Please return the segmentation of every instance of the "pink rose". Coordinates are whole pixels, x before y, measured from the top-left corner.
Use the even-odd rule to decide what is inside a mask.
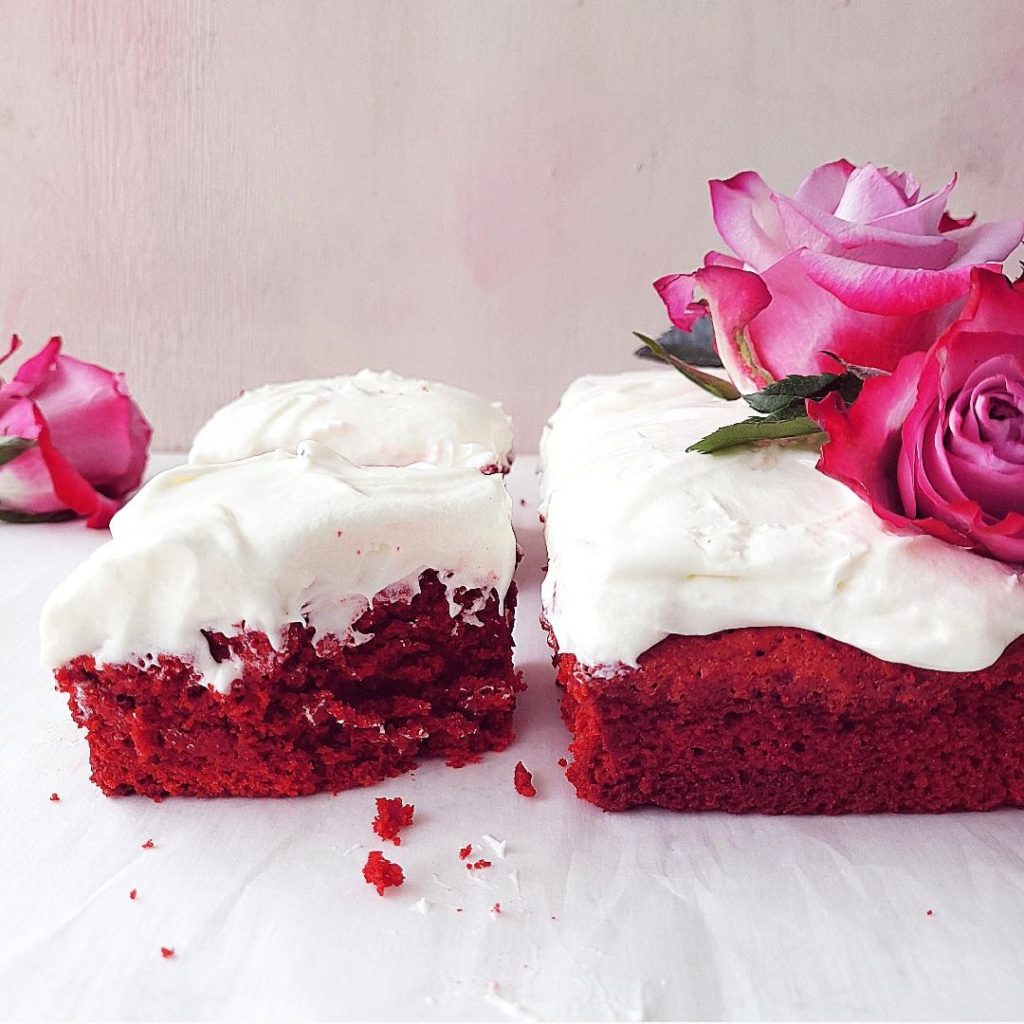
[[[973,272],[968,301],[959,319],[925,352],[913,352],[903,358],[892,374],[867,379],[857,400],[848,409],[836,393],[808,406],[808,413],[829,435],[817,467],[866,499],[882,519],[899,526],[911,526],[944,540],[1009,563],[1024,563],[1024,283],[1011,284],[1003,275],[979,268]]]
[[[984,264],[995,270],[1024,236],[1024,222],[1010,221],[973,225],[973,218],[957,221],[944,211],[957,177],[938,191],[921,199],[919,183],[909,174],[841,160],[815,168],[791,197],[775,192],[754,172],[744,172],[726,181],[709,182],[715,222],[723,238],[737,257],[711,251],[697,272],[663,278],[655,283],[675,326],[688,331],[696,319],[711,311],[721,361],[740,390],[750,392],[789,374],[814,374],[835,368],[823,351],[832,351],[850,363],[892,370],[906,353],[927,348],[958,314],[968,289],[971,268]],[[694,301],[698,288],[707,305]]]
[[[54,337],[39,353],[25,362],[10,382],[0,384],[0,520],[19,521],[62,518],[71,515],[87,516],[89,527],[105,527],[126,496],[140,484],[152,429],[127,390],[123,375],[61,354],[61,339]],[[16,336],[0,363],[21,345]]]

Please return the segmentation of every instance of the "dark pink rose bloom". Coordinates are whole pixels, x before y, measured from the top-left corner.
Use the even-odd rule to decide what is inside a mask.
[[[973,272],[968,300],[960,318],[926,351],[907,354],[892,374],[867,379],[857,400],[848,409],[836,393],[808,406],[808,413],[829,434],[817,468],[845,484],[870,503],[879,516],[894,525],[914,527],[942,539],[1008,563],[1024,563],[1024,283],[1011,284],[1003,275],[979,268]]]
[[[140,484],[152,429],[127,390],[123,375],[61,354],[61,338],[54,338],[36,355],[26,361],[8,383],[0,383],[0,519],[28,521],[74,515],[85,516],[89,527],[104,528],[127,496]],[[16,336],[0,363],[21,346]]]
[[[961,310],[972,268],[981,264],[995,270],[1024,236],[1024,222],[1010,221],[979,224],[950,217],[944,208],[957,179],[923,198],[917,180],[905,173],[841,160],[815,168],[791,197],[774,191],[754,172],[743,172],[728,180],[709,182],[716,226],[735,256],[711,251],[697,272],[661,278],[655,285],[675,326],[688,331],[697,318],[711,312],[721,361],[740,390],[752,391],[789,374],[814,374],[836,367],[824,352],[833,352],[848,362],[892,371],[906,353],[927,348]]]

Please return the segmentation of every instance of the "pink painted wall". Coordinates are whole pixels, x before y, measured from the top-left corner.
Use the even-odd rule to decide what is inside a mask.
[[[564,384],[581,372],[629,367],[632,329],[658,331],[665,319],[649,282],[663,273],[691,269],[714,240],[704,181],[753,166],[779,187],[794,186],[809,166],[841,155],[914,169],[930,187],[961,171],[954,210],[993,217],[1024,212],[1024,5],[1010,0],[764,0],[703,2],[510,0],[506,2],[314,2],[310,0],[0,0],[0,330],[37,342],[58,331],[79,355],[122,368],[156,426],[158,446],[182,447],[208,412],[243,387],[272,379],[352,371],[366,364],[449,380],[502,399],[518,421],[520,449],[529,450]]]

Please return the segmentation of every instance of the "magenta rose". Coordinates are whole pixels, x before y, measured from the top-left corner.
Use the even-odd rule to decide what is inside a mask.
[[[985,265],[995,270],[1024,236],[1024,222],[1012,221],[979,224],[950,217],[944,208],[957,179],[922,199],[918,182],[909,174],[842,160],[815,168],[791,197],[774,191],[754,171],[710,183],[714,219],[720,233],[736,256],[711,251],[696,273],[664,277],[655,284],[675,325],[688,331],[696,319],[711,311],[717,348],[725,367],[741,391],[753,391],[790,374],[814,374],[835,368],[826,350],[850,363],[892,370],[906,353],[927,348],[960,312],[974,266]]]
[[[859,397],[848,408],[834,392],[821,401],[808,403],[808,414],[829,434],[817,468],[842,482],[868,501],[882,519],[899,526],[911,526],[947,541],[1006,562],[1024,563],[1024,283],[1011,284],[1003,275],[979,268],[973,272],[968,301],[959,319],[926,351],[905,355],[892,374],[866,379]]]
[[[36,355],[26,361],[8,383],[0,383],[0,521],[37,521],[74,515],[85,516],[90,527],[104,528],[126,497],[140,484],[152,429],[127,390],[123,375],[61,354],[61,338],[54,338]],[[21,345],[16,336],[1,363]]]

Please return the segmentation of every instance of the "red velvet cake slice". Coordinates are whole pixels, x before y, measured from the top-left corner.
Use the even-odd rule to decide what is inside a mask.
[[[668,370],[579,379],[569,388],[542,441],[544,511],[550,568],[543,589],[544,614],[552,640],[573,758],[567,774],[580,796],[608,810],[651,804],[673,809],[776,813],[915,812],[1024,806],[1024,589],[1019,574],[1005,565],[927,536],[890,528],[846,487],[816,471],[817,446],[801,442],[737,448],[712,456],[685,452],[690,443],[737,418],[735,410]]]
[[[156,477],[113,519],[112,540],[81,565],[50,597],[41,617],[43,654],[80,725],[87,730],[94,781],[108,794],[289,796],[370,784],[412,768],[419,756],[439,756],[459,765],[510,743],[517,682],[511,659],[516,547],[503,480],[472,467],[359,467],[311,441],[294,454],[278,452],[219,466],[175,468]]]

